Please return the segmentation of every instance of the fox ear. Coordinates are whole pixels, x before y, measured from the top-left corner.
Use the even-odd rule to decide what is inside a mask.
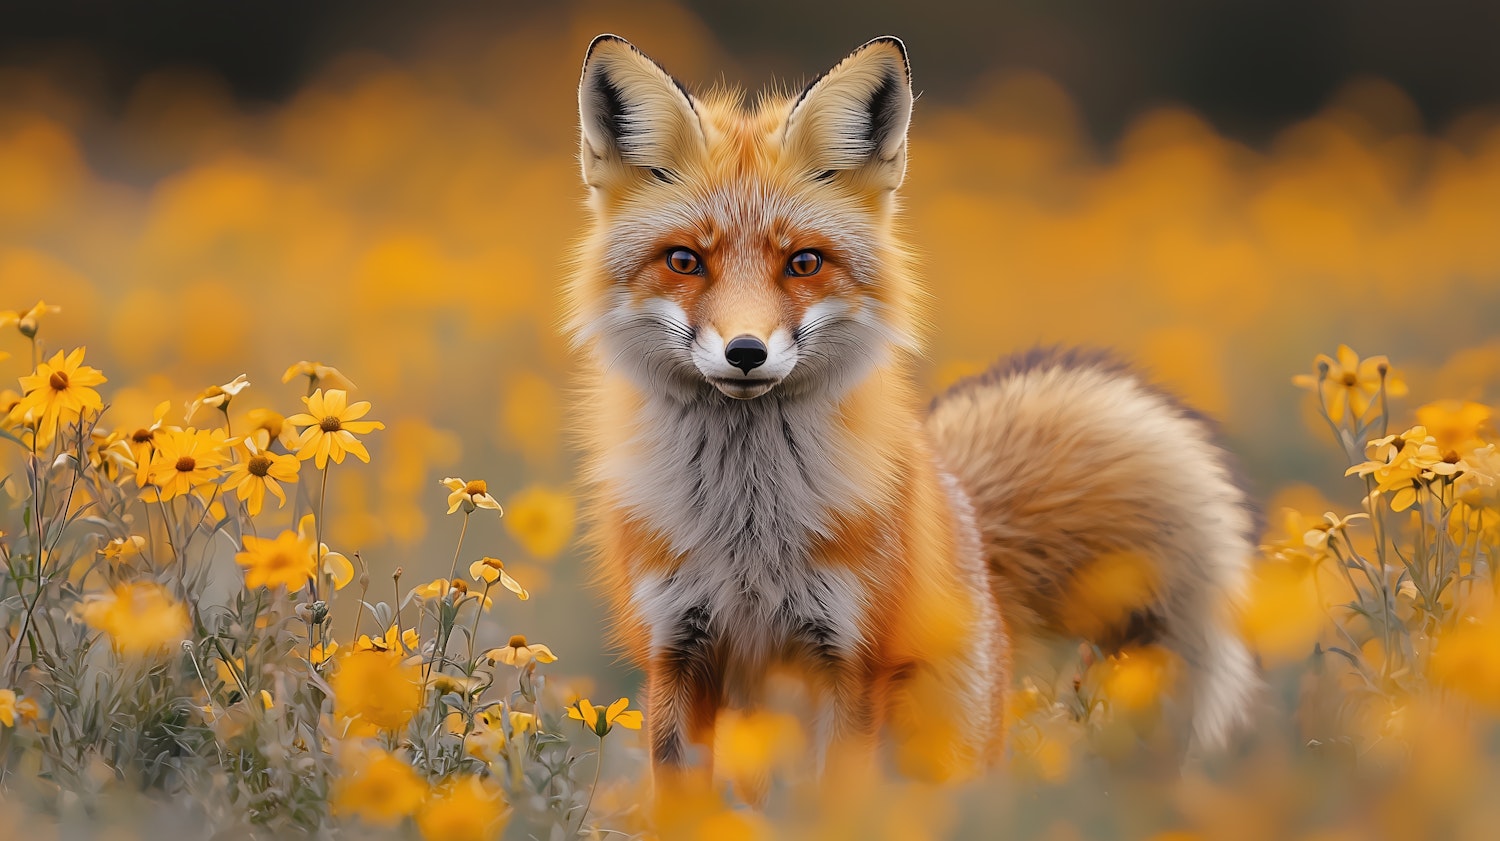
[[[801,161],[815,177],[828,177],[833,173],[852,170],[865,174],[874,187],[890,190],[899,186],[905,176],[906,138],[913,99],[907,55],[902,41],[889,35],[866,43],[805,89],[792,108],[786,124],[784,143],[791,154]]]
[[[691,99],[684,87],[626,40],[607,34],[595,38],[586,54],[579,91],[582,172],[585,183],[593,187],[608,187],[622,177],[652,176],[663,181],[674,181],[678,167],[704,148],[703,132]]]

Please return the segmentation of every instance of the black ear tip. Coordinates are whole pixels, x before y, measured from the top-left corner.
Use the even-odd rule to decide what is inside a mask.
[[[586,66],[593,56],[596,49],[605,44],[616,43],[630,49],[634,49],[633,45],[625,39],[619,36],[609,33],[604,33],[595,37],[590,43],[586,52],[584,64]]]

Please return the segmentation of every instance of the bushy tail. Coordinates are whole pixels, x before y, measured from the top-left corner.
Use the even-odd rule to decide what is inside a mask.
[[[1049,634],[1085,637],[1109,649],[1132,643],[1158,643],[1180,657],[1192,706],[1194,743],[1208,750],[1222,745],[1242,722],[1259,681],[1251,656],[1233,628],[1232,608],[1245,584],[1252,555],[1252,516],[1209,423],[1105,354],[1046,350],[1017,357],[958,384],[934,401],[927,425],[940,456],[971,497],[1006,622],[1013,637],[1021,641]]]

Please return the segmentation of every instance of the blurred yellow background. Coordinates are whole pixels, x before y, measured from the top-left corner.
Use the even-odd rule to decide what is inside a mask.
[[[585,45],[601,30],[624,34],[692,87],[724,80],[754,89],[774,80],[743,74],[735,56],[697,16],[671,4],[571,7],[517,18],[515,25],[441,38],[399,59],[354,50],[323,64],[284,102],[241,102],[214,75],[169,69],[143,75],[118,107],[105,105],[46,63],[0,65],[0,308],[28,308],[40,297],[63,308],[43,329],[47,352],[81,345],[108,376],[106,427],[146,425],[159,399],[179,407],[205,387],[247,373],[253,385],[232,406],[297,411],[304,381],[278,382],[288,364],[311,359],[339,367],[388,428],[367,437],[373,464],[345,463],[331,473],[331,545],[372,565],[372,596],[389,599],[386,574],[404,564],[406,588],[446,572],[457,533],[439,478],[483,478],[503,504],[530,487],[567,489],[574,472],[566,431],[570,355],[557,330],[558,294],[583,217],[576,159],[576,80]],[[1114,347],[1220,419],[1261,500],[1288,483],[1311,482],[1349,503],[1359,494],[1324,478],[1342,471],[1291,375],[1339,343],[1390,356],[1414,390],[1396,417],[1439,396],[1496,401],[1500,388],[1500,115],[1480,110],[1432,130],[1403,90],[1375,78],[1353,77],[1324,107],[1253,147],[1226,136],[1188,108],[1161,106],[1131,116],[1116,142],[1098,143],[1068,88],[1039,72],[1009,68],[985,73],[960,93],[938,92],[917,102],[905,199],[908,227],[933,292],[928,380],[933,389],[1003,353],[1053,342]],[[539,598],[502,609],[493,637],[521,631],[552,646],[570,674],[595,674],[618,690],[634,681],[599,645],[601,611],[584,584],[576,542],[552,560],[534,557],[499,521],[477,513],[464,553],[498,555]],[[809,79],[873,33],[851,20],[848,37],[831,31]],[[919,90],[926,58],[945,46],[932,38],[908,43]],[[29,371],[29,349],[7,338],[7,377]],[[540,514],[539,532],[570,525],[565,507]]]

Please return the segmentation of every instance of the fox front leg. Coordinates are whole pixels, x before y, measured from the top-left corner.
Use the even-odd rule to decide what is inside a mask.
[[[709,626],[709,614],[705,608],[693,608],[685,613],[664,645],[652,656],[648,670],[649,734],[653,767],[658,773],[700,768],[711,775],[714,726],[721,695],[722,669]]]

